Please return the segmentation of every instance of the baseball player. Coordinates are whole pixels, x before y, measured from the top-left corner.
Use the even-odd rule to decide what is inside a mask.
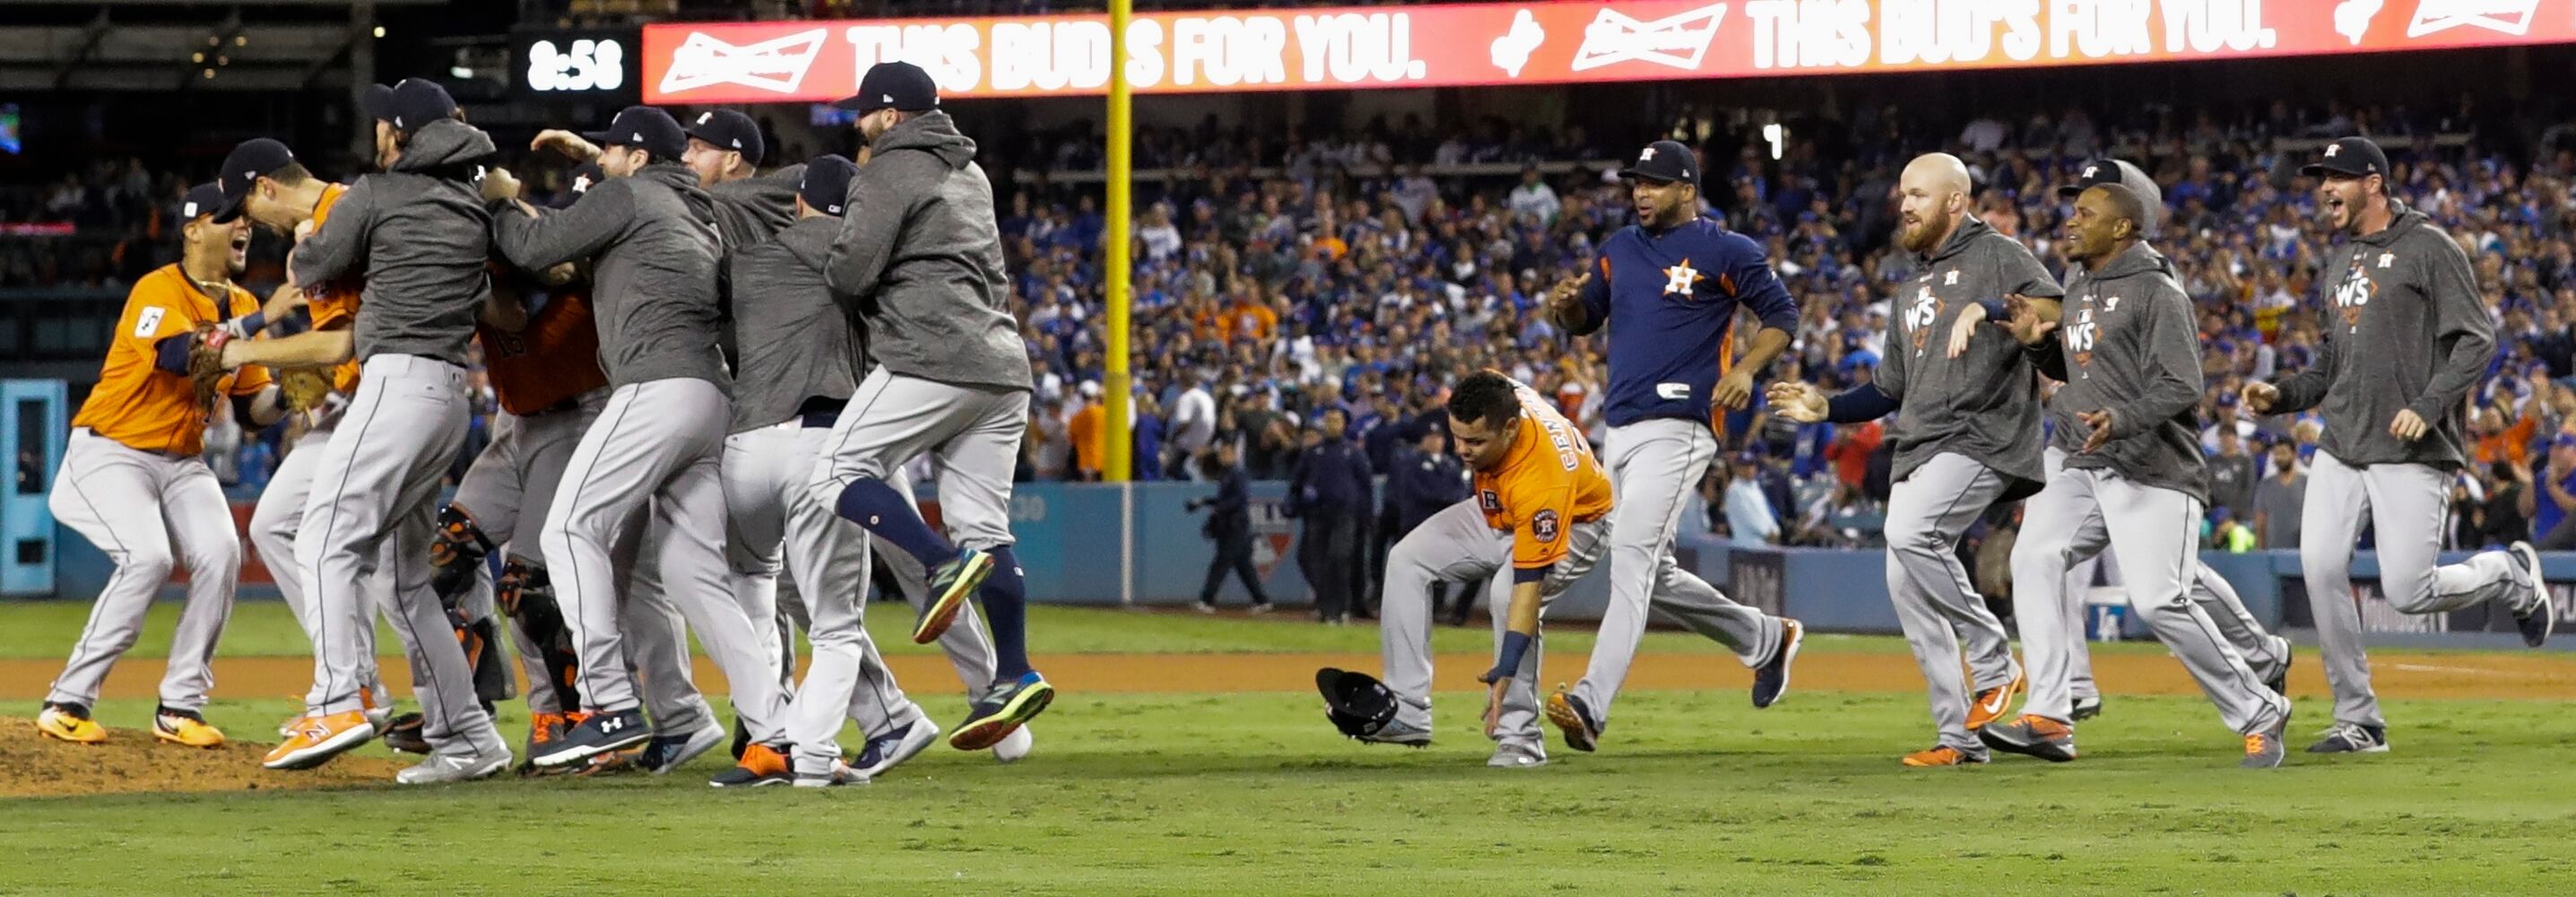
[[[2293,413],[2315,408],[2324,416],[2324,432],[2310,467],[2300,546],[2302,568],[2325,670],[2336,699],[2335,724],[2310,753],[2385,752],[2390,744],[2370,681],[2357,595],[2348,570],[2362,527],[2373,528],[2383,597],[2396,611],[2412,614],[2442,613],[2499,601],[2509,609],[2526,644],[2544,645],[2557,616],[2547,596],[2537,554],[2527,542],[2437,567],[2451,477],[2462,465],[2462,401],[2489,367],[2497,349],[2475,274],[2461,246],[2424,215],[2387,195],[2390,168],[2382,149],[2364,137],[2345,137],[2325,146],[2301,174],[2319,179],[2318,202],[2326,223],[2348,238],[2328,277],[2323,293],[2335,302],[2315,364],[2276,383],[2248,383],[2243,404],[2254,413]]]
[[[2133,608],[2193,676],[2228,725],[2244,738],[2243,768],[2280,766],[2291,704],[2265,683],[2188,594],[2207,484],[2194,407],[2203,389],[2193,307],[2165,259],[2142,241],[2145,202],[2121,184],[2105,183],[2083,190],[2064,229],[2067,259],[2082,267],[2067,283],[2061,322],[2047,323],[2025,304],[2014,316],[2012,332],[2032,350],[2042,371],[2067,383],[2054,399],[2076,422],[2064,437],[2081,439],[2061,469],[2025,507],[2024,535],[2013,551],[2016,582],[2030,584],[2013,595],[2033,684],[2020,717],[1983,726],[1978,736],[1989,747],[2063,763],[2077,758],[2066,657],[2072,654],[2059,587],[2076,544],[2105,539],[2118,561]]]
[[[266,318],[260,303],[230,280],[243,270],[250,233],[246,223],[213,221],[223,197],[213,185],[199,185],[181,200],[181,260],[140,278],[131,289],[102,366],[100,379],[80,408],[48,505],[54,516],[108,554],[116,568],[102,591],[62,674],[53,682],[35,723],[41,734],[74,743],[98,743],[108,735],[89,713],[114,662],[134,644],[153,596],[178,565],[188,570],[187,596],[161,683],[152,731],[156,739],[193,747],[218,748],[225,736],[202,716],[212,680],[210,662],[233,601],[242,551],[221,486],[202,459],[202,436],[216,398],[230,398],[236,418],[254,429],[283,416],[267,371],[254,367],[219,376],[191,357],[215,353],[224,342],[259,332]]]
[[[1828,399],[1811,383],[1774,383],[1768,397],[1781,415],[1799,423],[1863,421],[1896,414],[1888,435],[1896,447],[1885,526],[1888,582],[1897,617],[1925,677],[1939,744],[1902,758],[1907,766],[1928,767],[1987,762],[1987,749],[1971,732],[2002,716],[2025,685],[2000,622],[1983,604],[1955,550],[1966,529],[1993,504],[2035,493],[2042,478],[2036,377],[2020,345],[1996,328],[1971,326],[1956,358],[1943,345],[1958,315],[1988,319],[1986,303],[2011,295],[2029,297],[2035,311],[2052,304],[2061,287],[2023,245],[1969,214],[1971,181],[1957,157],[1936,153],[1915,158],[1901,174],[1898,244],[1915,257],[1918,275],[1898,298],[1884,360],[1873,382]],[[1962,639],[1967,650],[1968,682],[1960,677]]]
[[[601,356],[613,393],[574,451],[542,532],[541,545],[579,655],[580,687],[591,715],[567,731],[554,750],[531,758],[540,767],[564,765],[642,743],[651,736],[625,664],[623,634],[618,630],[619,584],[611,551],[633,532],[648,509],[661,528],[657,569],[675,604],[727,676],[736,710],[753,739],[738,765],[710,780],[719,787],[784,782],[784,697],[756,629],[725,582],[723,495],[717,467],[730,406],[731,379],[717,346],[716,294],[719,247],[708,197],[678,160],[687,140],[677,122],[656,108],[635,105],[618,113],[607,131],[591,138],[607,147],[597,159],[608,178],[563,211],[541,217],[522,200],[494,217],[494,244],[522,269],[542,270],[567,261],[592,259]]]
[[[2064,679],[2072,698],[2070,722],[2080,722],[2100,714],[2103,704],[2091,671],[2084,625],[2092,564],[2109,544],[2107,528],[2090,524],[2077,531],[2034,531],[2025,522],[2023,540],[2016,542],[2016,559],[2022,546],[2048,546],[2047,554],[2031,558],[2043,566],[2030,573],[2016,573],[2017,591],[2056,588],[2063,608]],[[2189,599],[2217,626],[2227,644],[2238,652],[2275,693],[2284,694],[2292,649],[2287,639],[2269,634],[2243,605],[2232,585],[2195,556],[2188,584]],[[2161,192],[2153,180],[2125,160],[2101,159],[2084,162],[2074,183],[2059,188],[2059,195],[2071,201],[2093,186],[2117,183],[2138,197],[2142,217],[2135,229],[2141,243],[2155,239],[2162,210]],[[2085,430],[2066,401],[2052,397],[2047,405],[2050,438],[2043,452],[2044,475],[2053,483],[2066,466],[2066,459],[2083,445]],[[2030,661],[2031,634],[2024,632],[2025,658],[2034,697],[2042,689],[2040,664]],[[2065,575],[2036,578],[2063,563]],[[1952,349],[1963,348],[1965,341],[1953,333]],[[2019,625],[2032,625],[2027,617]]]
[[[364,629],[374,625],[370,609],[382,605],[412,658],[430,756],[396,776],[404,785],[449,782],[485,777],[509,765],[511,755],[474,692],[471,669],[432,586],[428,560],[439,481],[462,442],[467,422],[464,363],[476,313],[487,291],[488,223],[474,180],[494,148],[486,134],[464,123],[444,89],[424,79],[406,79],[384,94],[376,133],[385,171],[363,177],[342,196],[329,220],[300,241],[289,264],[293,282],[319,284],[363,269],[365,281],[355,324],[345,331],[365,374],[338,431],[324,448],[296,542],[296,559],[316,624],[316,682],[307,703],[319,709],[263,761],[273,769],[309,768],[370,738],[376,728],[362,713]],[[225,352],[228,364],[267,361],[256,345],[233,344]]]
[[[1547,713],[1576,750],[1591,751],[1608,721],[1612,702],[1629,671],[1646,622],[1650,594],[1681,573],[1671,555],[1685,496],[1694,489],[1720,448],[1715,430],[1725,411],[1747,405],[1755,376],[1787,346],[1798,319],[1797,305],[1775,276],[1760,245],[1700,214],[1696,155],[1679,141],[1657,141],[1620,172],[1630,185],[1639,222],[1610,235],[1582,279],[1557,286],[1550,303],[1565,331],[1578,336],[1609,326],[1608,465],[1620,501],[1610,520],[1611,598],[1585,676],[1571,690],[1562,688],[1548,698]],[[1769,706],[1783,694],[1802,635],[1800,624],[1733,603],[1719,594],[1702,631],[1732,649],[1746,666],[1757,670],[1751,701],[1757,709]],[[1751,309],[1763,322],[1748,351],[1730,361],[1727,355],[1738,305]]]
[[[316,406],[299,410],[309,426],[279,463],[254,508],[248,528],[252,543],[307,638],[318,645],[319,626],[294,559],[294,546],[321,457],[361,379],[360,362],[348,351],[348,328],[354,324],[364,278],[346,274],[325,284],[291,284],[285,289],[304,303],[307,330],[266,345],[269,368],[290,379],[318,371],[329,387],[328,396]],[[225,158],[218,181],[226,204],[217,217],[232,216],[286,238],[322,227],[349,188],[311,175],[282,142],[260,137],[237,145]],[[380,733],[390,724],[392,701],[377,672],[373,626],[359,633],[364,645],[359,659],[362,713]],[[365,104],[372,111],[388,111],[389,86],[371,84]],[[280,738],[293,737],[296,723],[290,721],[280,728]],[[308,704],[303,716],[321,716],[320,707]]]
[[[913,634],[917,644],[935,640],[951,625],[967,595],[980,592],[996,648],[996,682],[949,737],[950,746],[964,751],[991,748],[1045,709],[1055,691],[1026,659],[1024,591],[1008,525],[1010,481],[1027,423],[1031,388],[1028,362],[1008,302],[990,182],[973,160],[975,146],[938,107],[937,86],[919,66],[892,61],[870,67],[857,94],[835,104],[852,111],[874,157],[852,179],[845,216],[825,264],[826,283],[865,323],[870,354],[876,361],[832,430],[828,453],[814,465],[816,497],[933,569],[929,604]],[[925,525],[912,498],[889,485],[891,473],[925,453],[936,453],[941,504],[954,544]]]

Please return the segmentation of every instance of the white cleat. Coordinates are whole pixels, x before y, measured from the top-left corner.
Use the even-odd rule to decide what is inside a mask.
[[[1509,744],[1498,745],[1496,752],[1489,758],[1487,766],[1497,768],[1520,769],[1535,768],[1546,765],[1547,761],[1542,749],[1534,746],[1520,746]]]
[[[869,784],[872,780],[868,775],[850,767],[845,763],[835,760],[828,772],[820,774],[807,773],[799,769],[792,784],[798,788],[826,788]]]
[[[491,756],[475,755],[460,757],[445,755],[433,755],[419,764],[398,772],[394,780],[399,784],[410,785],[444,784],[477,780],[491,776],[508,767],[513,758],[506,752]]]

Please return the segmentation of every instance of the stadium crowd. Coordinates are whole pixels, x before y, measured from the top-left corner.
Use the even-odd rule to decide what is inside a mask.
[[[1798,128],[1775,149],[1755,131],[1722,131],[1702,141],[1708,213],[1768,244],[1777,271],[1805,311],[1793,348],[1769,373],[1838,388],[1866,381],[1882,352],[1891,285],[1910,275],[1912,262],[1890,244],[1897,171],[1911,154],[1942,147],[1967,158],[1980,185],[1978,215],[2060,267],[2053,241],[2067,207],[2054,190],[2085,160],[2111,154],[2140,164],[2162,184],[2168,214],[2158,239],[2200,307],[2207,389],[2201,409],[2213,480],[2209,544],[2236,551],[2295,544],[2302,465],[2319,436],[2316,418],[2239,416],[2237,387],[2304,367],[2318,346],[2317,261],[2329,248],[2293,150],[2328,134],[2371,133],[2397,162],[2393,193],[2451,231],[2474,258],[2502,347],[2488,379],[2468,402],[2477,458],[2453,491],[2459,548],[2531,536],[2548,548],[2576,547],[2576,444],[2576,284],[2576,144],[2567,128],[2507,133],[2469,99],[2439,110],[2255,107],[2238,114],[2148,112],[2133,120],[2099,120],[2080,110],[1934,124],[1883,108]],[[1335,407],[1375,473],[1387,474],[1438,429],[1444,387],[1476,368],[1496,367],[1558,398],[1568,415],[1600,437],[1600,338],[1566,339],[1534,312],[1547,287],[1579,271],[1595,245],[1632,217],[1624,188],[1610,173],[1630,142],[1488,122],[1446,131],[1410,117],[1333,134],[1260,133],[1215,122],[1138,133],[1136,167],[1167,174],[1137,189],[1130,354],[1137,420],[1131,436],[1138,478],[1215,478],[1203,460],[1212,444],[1231,444],[1251,479],[1285,480]],[[1038,395],[1020,474],[1034,480],[1095,480],[1105,462],[1103,218],[1097,184],[1062,175],[1098,168],[1100,147],[1089,127],[1036,133],[988,147],[1015,178],[999,214]],[[1753,407],[1725,420],[1730,459],[1711,470],[1688,519],[1744,543],[1831,544],[1872,539],[1888,457],[1881,424],[1796,426]],[[74,270],[59,252],[0,252],[0,286],[74,282],[111,286],[153,266],[154,229],[185,182],[130,160],[72,173],[46,187],[0,195],[0,223],[59,221],[118,236],[112,258]],[[274,435],[244,434],[224,420],[207,439],[218,473],[255,486],[275,459]],[[1453,174],[1465,165],[1518,167],[1517,175]],[[489,391],[480,389],[475,432],[488,430]]]

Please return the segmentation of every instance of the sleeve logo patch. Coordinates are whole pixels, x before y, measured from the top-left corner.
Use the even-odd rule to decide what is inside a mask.
[[[148,306],[139,313],[133,335],[133,337],[147,339],[155,335],[166,311],[161,306]]]
[[[1559,519],[1555,510],[1543,510],[1534,516],[1531,523],[1534,536],[1538,542],[1547,543],[1556,541],[1559,534]]]

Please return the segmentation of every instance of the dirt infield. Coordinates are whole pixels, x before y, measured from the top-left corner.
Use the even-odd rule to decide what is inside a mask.
[[[270,789],[305,789],[386,784],[402,764],[379,757],[344,756],[316,770],[289,773],[266,770],[259,765],[267,746],[233,742],[212,751],[161,743],[146,730],[114,729],[107,743],[79,746],[39,735],[29,717],[0,717],[0,797],[91,795],[142,792],[223,792]]]
[[[1298,653],[1236,654],[1066,654],[1037,656],[1035,665],[1066,692],[1153,693],[1294,692],[1312,689],[1313,670],[1328,665],[1374,672],[1380,665],[1376,654]],[[2382,698],[2576,700],[2576,656],[2553,654],[2485,654],[2378,651],[2373,653],[2374,686]],[[1799,658],[1793,684],[1795,688],[1836,691],[1909,692],[1923,688],[1919,672],[1907,655],[1811,652]],[[1642,654],[1626,685],[1638,689],[1737,688],[1749,683],[1749,672],[1722,655]],[[309,658],[220,658],[214,666],[217,696],[302,697],[313,670]],[[2185,695],[2199,692],[2177,661],[2159,654],[2101,654],[2093,657],[2096,675],[2107,693],[2118,695]],[[38,701],[61,664],[50,659],[0,660],[0,701]],[[106,685],[107,697],[151,697],[162,671],[157,661],[130,660],[117,666]],[[1473,675],[1491,663],[1489,655],[1448,654],[1437,657],[1439,689],[1477,690]],[[928,684],[950,680],[954,675],[943,656],[899,655],[886,658],[900,680]],[[2291,692],[2304,698],[2328,695],[2313,651],[2302,650],[2291,678]],[[1551,676],[1573,679],[1586,664],[1583,655],[1552,653],[1545,660]],[[721,691],[723,676],[710,661],[700,658],[695,672],[702,689]],[[406,662],[388,657],[380,667],[399,690],[408,691]]]

